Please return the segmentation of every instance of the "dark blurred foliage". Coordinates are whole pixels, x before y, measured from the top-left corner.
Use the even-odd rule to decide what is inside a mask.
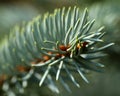
[[[73,91],[74,92],[70,93],[65,92],[61,85],[59,83],[58,85],[60,88],[61,93],[58,95],[53,93],[47,88],[45,86],[41,88],[38,88],[38,85],[31,84],[27,89],[26,94],[25,96],[28,96],[28,94],[30,94],[29,96],[77,96],[120,96],[120,81],[119,83],[120,77],[120,66],[119,62],[120,56],[120,26],[120,0],[0,0],[0,40],[2,40],[5,35],[9,35],[10,29],[12,29],[15,24],[19,24],[23,22],[24,21],[28,21],[35,17],[39,14],[42,14],[49,11],[50,12],[54,12],[52,11],[56,8],[60,8],[64,6],[66,7],[75,5],[81,7],[79,8],[83,9],[88,6],[90,18],[94,18],[96,19],[95,28],[100,26],[103,25],[105,26],[106,35],[104,38],[105,41],[110,42],[115,42],[114,46],[105,50],[109,55],[101,60],[100,61],[100,62],[105,64],[106,65],[104,73],[96,73],[92,72],[92,73],[87,75],[90,81],[90,84],[85,84],[83,81],[79,80],[81,85],[81,88],[79,89],[75,87],[71,84],[70,85]],[[34,85],[34,89],[33,91],[33,87]]]

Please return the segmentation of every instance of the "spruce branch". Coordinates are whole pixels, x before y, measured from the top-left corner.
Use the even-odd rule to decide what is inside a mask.
[[[82,18],[80,15],[81,13],[79,8],[75,7],[73,8],[69,7],[68,9],[63,8],[61,9],[56,9],[53,14],[46,13],[46,14],[39,16],[35,18],[31,21],[22,25],[23,26],[15,26],[12,33],[8,36],[0,46],[0,57],[1,55],[0,62],[0,69],[1,75],[5,74],[5,75],[9,76],[3,80],[5,82],[14,77],[16,77],[16,82],[23,82],[23,87],[27,86],[27,82],[33,78],[31,77],[33,77],[38,80],[39,80],[39,86],[41,86],[45,83],[49,85],[47,86],[53,91],[59,93],[59,91],[55,83],[55,82],[54,78],[60,81],[68,92],[70,89],[66,82],[64,80],[66,75],[68,78],[68,80],[72,81],[75,86],[80,87],[80,84],[78,84],[73,73],[73,71],[79,74],[83,80],[87,83],[89,83],[89,82],[84,73],[85,70],[90,70],[94,71],[101,72],[104,65],[103,65],[92,60],[106,56],[101,51],[115,44],[111,43],[99,48],[96,48],[95,44],[99,43],[103,43],[102,36],[103,38],[104,32],[102,32],[103,27],[101,27],[93,32],[92,30],[92,26],[94,25],[95,20],[89,20],[88,15],[88,10],[86,9],[84,10]],[[0,85],[5,86],[3,85],[7,83],[0,82]],[[0,80],[4,79],[0,76]],[[8,82],[7,85],[9,85]]]

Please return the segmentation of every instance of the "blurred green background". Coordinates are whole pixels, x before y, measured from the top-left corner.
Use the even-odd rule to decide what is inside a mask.
[[[44,88],[40,88],[39,89],[37,85],[34,89],[36,90],[32,90],[34,85],[29,86],[26,90],[25,96],[35,96],[120,96],[120,47],[120,0],[0,0],[0,40],[2,43],[2,39],[6,37],[5,36],[9,34],[10,30],[11,29],[12,29],[15,24],[20,24],[24,21],[28,21],[40,14],[42,14],[46,12],[53,12],[55,8],[60,8],[64,6],[67,7],[71,6],[75,6],[75,5],[81,8],[81,10],[87,7],[89,11],[90,18],[95,18],[96,22],[94,26],[96,28],[102,25],[106,26],[105,27],[105,30],[107,33],[104,39],[107,43],[111,42],[115,42],[115,45],[107,49],[106,52],[110,55],[99,61],[106,65],[104,73],[95,73],[93,72],[87,76],[90,81],[90,84],[86,84],[82,81],[80,81],[81,87],[82,88],[77,88],[71,84],[70,85],[71,88],[73,92],[72,93],[68,93],[58,84],[60,88],[61,93],[59,94],[52,93],[49,89],[44,86],[42,87]]]

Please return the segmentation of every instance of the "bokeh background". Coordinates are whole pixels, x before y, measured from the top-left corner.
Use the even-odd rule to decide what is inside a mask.
[[[27,87],[26,90],[25,95],[21,95],[24,96],[120,96],[120,0],[0,0],[0,42],[9,34],[11,29],[17,24],[21,24],[22,22],[31,20],[38,15],[41,14],[48,12],[53,12],[55,8],[60,8],[64,6],[67,7],[71,6],[75,6],[75,5],[81,8],[81,10],[87,7],[89,11],[90,18],[95,18],[96,22],[94,26],[96,28],[100,26],[100,25],[105,26],[105,30],[107,33],[104,39],[107,43],[111,42],[115,42],[115,45],[107,49],[106,51],[109,55],[106,57],[100,60],[100,62],[105,64],[105,72],[103,73],[97,73],[93,72],[87,75],[88,79],[90,80],[90,84],[86,84],[82,81],[80,79],[81,88],[77,88],[70,83],[70,86],[73,92],[71,93],[66,92],[58,83],[58,85],[60,89],[60,94],[56,94],[51,92],[45,85],[41,88],[40,88],[34,84],[31,84],[28,89]]]

